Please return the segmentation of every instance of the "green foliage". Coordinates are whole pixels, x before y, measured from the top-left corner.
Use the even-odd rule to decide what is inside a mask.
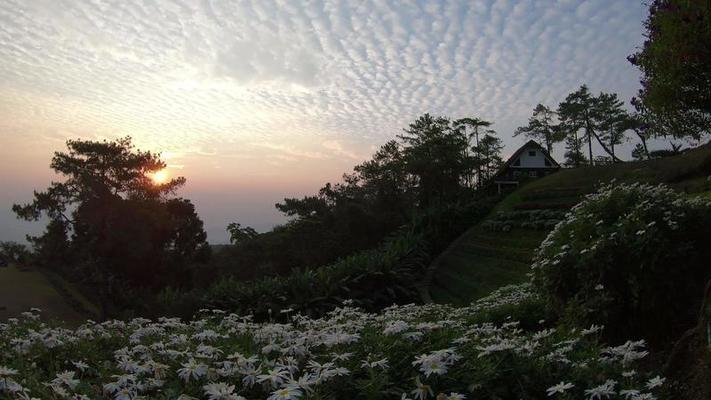
[[[25,246],[21,244],[14,242],[8,241],[0,242],[0,261],[4,261],[8,263],[12,262],[20,264],[24,264],[28,263],[31,257],[31,254]]]
[[[623,108],[624,102],[619,100],[617,94],[613,93],[600,93],[596,100],[595,109],[595,118],[600,141],[606,144],[612,162],[616,161],[615,146],[622,144],[625,139],[625,132],[630,129],[630,117],[626,110]]]
[[[647,38],[641,51],[629,57],[629,61],[640,68],[643,75],[640,101],[654,123],[656,134],[662,136],[685,137],[697,139],[711,130],[711,47],[711,4],[707,1],[675,0],[654,0],[649,3],[649,15],[644,24]]]
[[[582,85],[578,90],[569,94],[564,101],[560,103],[557,111],[560,121],[557,130],[565,137],[567,150],[566,155],[566,165],[579,166],[586,160],[580,148],[587,142],[588,152],[587,160],[592,166],[594,159],[592,144],[594,139],[611,158],[613,162],[622,161],[616,156],[614,146],[620,144],[624,138],[624,133],[631,128],[630,117],[623,108],[623,102],[619,101],[616,94],[601,93],[597,96],[592,95],[586,85]],[[580,129],[584,135],[579,136]]]
[[[495,163],[501,149],[496,147],[501,142],[493,140],[495,131],[488,129],[493,123],[479,118],[466,117],[454,121],[453,126],[459,133],[464,134],[469,144],[474,140],[472,148],[465,148],[463,155],[465,164],[476,171],[466,171],[464,177],[466,186],[471,186],[474,184],[479,188],[483,187],[487,182],[490,177],[485,175],[485,168],[487,164]],[[489,144],[481,146],[480,137],[481,134],[490,137]],[[476,172],[475,177],[472,172]],[[498,159],[499,164],[501,159]]]
[[[488,214],[495,199],[483,199],[469,204],[456,203],[451,205],[429,208],[416,216],[409,228],[404,228],[389,236],[382,245],[373,249],[360,251],[323,266],[308,268],[295,268],[285,274],[264,276],[250,279],[233,276],[219,278],[204,290],[189,292],[164,291],[160,298],[161,308],[171,315],[190,316],[196,309],[208,307],[253,314],[259,320],[278,318],[280,310],[291,309],[306,315],[317,316],[332,309],[346,299],[351,299],[358,305],[368,310],[377,310],[392,304],[401,304],[420,301],[420,296],[417,288],[431,259],[431,254],[437,254],[462,232]]]
[[[564,140],[564,132],[561,131],[560,127],[555,121],[556,113],[546,106],[542,104],[538,104],[534,109],[531,117],[530,117],[527,125],[517,128],[514,133],[514,137],[523,134],[527,137],[542,142],[549,153],[553,152],[553,145],[558,142]]]
[[[483,136],[477,145],[473,147],[475,158],[479,171],[479,182],[483,185],[491,180],[501,167],[503,163],[503,161],[500,156],[503,146],[501,139],[493,135],[493,130]]]
[[[471,167],[469,160],[465,157],[467,148],[469,144],[467,136],[453,125],[449,119],[442,117],[435,117],[425,114],[412,123],[399,138],[403,141],[404,145],[403,151],[407,173],[414,177],[416,186],[418,205],[423,208],[457,199],[461,196],[462,190],[461,183]]]
[[[241,224],[233,222],[233,223],[228,224],[226,229],[230,236],[230,243],[235,244],[239,244],[255,239],[259,234],[252,228],[248,226],[242,228]]]
[[[219,280],[208,288],[197,307],[210,307],[252,314],[259,319],[276,318],[281,310],[289,308],[306,315],[321,315],[347,299],[353,299],[356,304],[370,310],[374,310],[392,304],[416,301],[418,297],[414,285],[423,272],[429,258],[424,247],[421,236],[408,232],[404,232],[389,239],[378,249],[362,251],[326,266],[308,269],[295,269],[285,276],[269,276],[255,280],[245,281],[230,277]]]
[[[564,221],[557,226],[540,247],[533,267],[535,284],[544,295],[551,310],[559,316],[587,326],[592,323],[606,325],[606,336],[616,342],[629,335],[646,338],[655,346],[666,346],[694,323],[703,294],[704,287],[711,276],[709,265],[711,250],[707,242],[711,234],[711,202],[700,199],[690,199],[662,185],[654,186],[639,184],[620,185],[613,183],[601,187],[597,193],[589,196],[574,208]]]

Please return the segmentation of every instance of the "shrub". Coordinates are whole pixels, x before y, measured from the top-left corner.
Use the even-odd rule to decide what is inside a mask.
[[[209,307],[245,314],[251,313],[257,320],[278,319],[282,310],[289,309],[305,315],[318,316],[334,308],[345,299],[353,299],[355,304],[368,310],[376,310],[396,303],[401,304],[420,300],[415,286],[429,262],[429,255],[420,235],[404,231],[387,240],[382,246],[376,249],[362,251],[325,266],[302,270],[294,270],[286,276],[273,276],[247,281],[229,277],[219,280],[209,287],[193,304],[193,309]],[[184,312],[176,315],[187,317]]]
[[[541,245],[534,260],[534,282],[546,299],[548,306],[557,315],[582,324],[605,324],[607,339],[618,340],[627,335],[646,337],[655,346],[664,345],[693,323],[703,295],[704,286],[711,276],[711,248],[708,241],[711,236],[711,200],[690,199],[662,185],[656,186],[639,184],[617,185],[613,182],[600,188],[598,192],[588,196],[571,211],[555,228]]]

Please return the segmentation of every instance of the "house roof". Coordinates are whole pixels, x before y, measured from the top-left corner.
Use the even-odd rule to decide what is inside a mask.
[[[496,176],[500,175],[504,171],[509,168],[514,161],[527,149],[532,148],[532,147],[542,152],[546,158],[550,160],[552,164],[551,168],[560,168],[560,166],[552,156],[548,152],[545,148],[538,143],[533,140],[529,140],[529,141],[520,147],[502,166],[497,173]]]

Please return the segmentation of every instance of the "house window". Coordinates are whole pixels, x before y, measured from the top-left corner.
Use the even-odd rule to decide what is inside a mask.
[[[537,171],[529,171],[529,177],[536,178],[538,176]]]
[[[518,158],[514,161],[513,166],[520,166],[520,158]]]
[[[529,151],[528,154],[529,156],[534,157],[536,156],[536,151]]]

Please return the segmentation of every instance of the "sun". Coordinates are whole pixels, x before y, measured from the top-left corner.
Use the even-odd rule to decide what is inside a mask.
[[[168,172],[164,169],[162,169],[148,175],[154,183],[155,184],[161,184],[166,183],[169,179]]]

